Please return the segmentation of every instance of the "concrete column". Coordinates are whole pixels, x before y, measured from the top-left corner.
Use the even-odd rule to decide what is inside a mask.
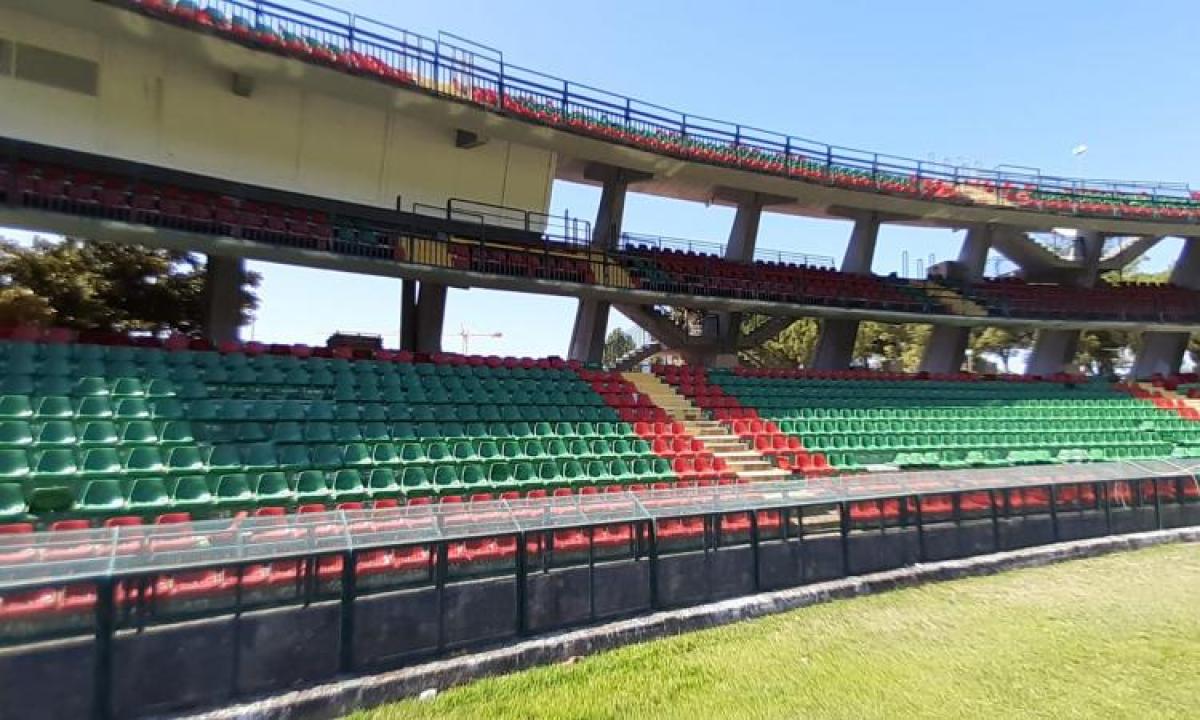
[[[724,256],[727,260],[743,263],[748,263],[753,261],[761,218],[764,206],[764,198],[756,193],[749,193],[739,200],[734,220],[730,230]],[[720,367],[736,367],[738,363],[737,356],[737,343],[741,333],[742,312],[720,312],[718,316],[718,327],[717,350],[714,356],[704,364]]]
[[[415,351],[425,353],[441,352],[447,291],[446,285],[421,282],[416,307]]]
[[[1142,346],[1131,373],[1134,378],[1146,379],[1156,374],[1171,375],[1179,372],[1189,339],[1189,334],[1185,332],[1175,333],[1146,331],[1142,337]],[[1200,290],[1200,238],[1186,238],[1171,274],[1170,283],[1193,290]]]
[[[581,299],[578,306],[569,349],[569,359],[592,364],[602,363],[604,343],[606,337],[610,305],[608,301]]]
[[[609,250],[617,248],[622,230],[623,216],[628,187],[631,183],[649,177],[644,174],[606,166],[595,166],[585,171],[585,176],[602,182],[602,193],[593,230],[591,244],[595,248]],[[587,363],[601,363],[610,307],[610,302],[588,299],[580,299],[568,352],[569,359]]]
[[[821,331],[814,357],[813,368],[820,370],[836,370],[845,369],[850,366],[859,325],[857,320],[827,319],[822,321]],[[842,272],[861,274],[870,274],[881,220],[877,213],[869,213],[856,219],[841,267]]]
[[[239,340],[239,331],[242,319],[242,290],[245,279],[244,261],[240,258],[234,257],[208,255],[206,266],[206,277],[207,315],[205,323],[205,333],[208,339],[215,343],[231,342]]]
[[[920,365],[920,371],[935,373],[949,373],[956,372],[961,368],[969,342],[970,328],[939,325],[934,327]],[[957,260],[965,280],[973,281],[983,276],[994,230],[991,226],[976,226],[968,230],[960,248]]]
[[[1074,369],[1069,367],[1077,351],[1080,334],[1079,330],[1055,330],[1043,329],[1037,331],[1027,373],[1039,375],[1047,375]],[[1075,253],[1079,267],[1074,269],[1063,280],[1081,287],[1091,288],[1097,280],[1105,236],[1096,232],[1080,232],[1075,239]]]
[[[401,316],[399,346],[401,350],[415,351],[417,343],[417,288],[418,284],[416,280],[401,279]]]
[[[1040,329],[1035,333],[1034,349],[1026,370],[1026,374],[1041,375],[1050,375],[1067,370],[1076,353],[1080,334],[1078,330],[1060,330]]]

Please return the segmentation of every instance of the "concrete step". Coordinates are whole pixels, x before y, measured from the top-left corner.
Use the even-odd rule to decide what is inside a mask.
[[[761,455],[753,450],[742,449],[737,450],[723,451],[713,451],[714,456],[724,459],[728,462],[740,461],[752,461],[759,462],[763,461]]]
[[[734,471],[739,473],[749,471],[774,471],[779,469],[766,461],[760,460],[743,460],[739,461],[727,461],[727,463]]]
[[[703,440],[705,446],[715,454],[736,454],[740,455],[750,450],[740,443],[726,442],[722,442]]]
[[[782,480],[791,478],[791,474],[786,471],[777,468],[772,470],[737,471],[736,473],[739,478],[755,480]]]

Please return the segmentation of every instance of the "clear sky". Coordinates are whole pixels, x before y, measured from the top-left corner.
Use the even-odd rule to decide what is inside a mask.
[[[790,0],[610,0],[584,3],[565,0],[444,0],[428,3],[381,0],[330,0],[337,7],[430,36],[443,30],[504,51],[506,61],[681,110],[856,148],[988,168],[1004,163],[1038,167],[1045,173],[1095,177],[1200,182],[1195,131],[1200,102],[1192,88],[1200,62],[1200,5],[1171,0],[1151,4],[1096,0],[977,2],[930,0],[904,3],[858,0],[813,3]],[[393,345],[399,321],[399,281],[355,277],[256,263],[263,276],[262,307],[252,332],[258,340],[322,342],[335,329],[379,333]],[[532,355],[566,354],[575,300],[473,290],[451,290],[446,319],[446,331],[503,332],[504,338],[474,340],[472,352]],[[625,230],[723,242],[733,211],[633,195],[627,204]],[[841,256],[850,225],[767,215],[762,223],[758,247]],[[954,257],[962,233],[884,227],[873,268],[878,272],[899,272],[906,250],[915,273],[915,259]],[[598,190],[559,183],[554,187],[552,211],[594,218]],[[339,302],[313,306],[307,292],[316,281],[335,289]],[[1163,267],[1178,253],[1179,242],[1165,242],[1151,253],[1149,267]],[[1070,151],[1082,143],[1090,149],[1080,157]],[[447,337],[446,348],[458,350],[459,340]],[[609,326],[630,324],[616,314]]]

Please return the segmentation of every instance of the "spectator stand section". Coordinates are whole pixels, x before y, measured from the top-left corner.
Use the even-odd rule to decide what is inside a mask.
[[[195,709],[334,678],[339,674],[379,671],[545,631],[924,562],[1088,537],[1200,524],[1196,464],[1150,461],[1067,466],[901,473],[884,478],[770,483],[457,503],[218,519],[41,532],[9,528],[0,537],[0,714],[27,718],[98,717],[128,718]]]
[[[929,467],[950,468],[1190,457],[1199,439],[1200,425],[1143,399],[1130,397],[1120,384],[1068,376],[1045,379],[1017,376],[917,376],[856,371],[828,372],[741,369],[665,371],[686,382],[708,402],[726,406],[722,412],[768,421],[772,428],[797,439],[810,454],[821,453],[835,469],[847,472]]]
[[[1178,222],[1200,222],[1200,197],[1181,183],[1089,180],[1056,177],[1034,172],[967,168],[835,146],[785,134],[675,111],[514,65],[496,51],[479,52],[485,46],[429,38],[313,2],[303,2],[300,8],[243,0],[105,0],[111,4],[264,51],[331,68],[352,75],[473,105],[494,113],[683,160],[863,192],[957,205],[1007,208],[1048,214]]]
[[[1124,284],[1085,289],[1002,280],[952,287],[901,278],[843,273],[831,268],[829,258],[762,251],[749,263],[727,260],[703,243],[627,234],[615,251],[592,248],[588,222],[454,198],[444,206],[413,205],[409,210],[389,210],[280,191],[0,138],[0,203],[16,208],[144,225],[172,232],[237,239],[278,248],[317,251],[344,259],[359,258],[449,273],[469,273],[495,278],[581,284],[623,291],[641,290],[691,297],[770,302],[814,308],[842,308],[919,316],[953,314],[974,317],[1185,323],[1200,320],[1200,293],[1167,284]]]

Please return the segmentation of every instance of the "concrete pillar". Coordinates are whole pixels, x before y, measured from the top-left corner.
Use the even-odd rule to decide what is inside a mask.
[[[569,359],[592,364],[602,363],[610,305],[608,301],[581,299],[578,306],[569,349]]]
[[[1043,329],[1037,331],[1031,356],[1026,372],[1030,374],[1045,375],[1075,370],[1069,367],[1077,351],[1080,334],[1079,330],[1057,330]],[[1062,279],[1080,287],[1093,287],[1098,277],[1099,267],[1105,239],[1103,233],[1089,232],[1079,232],[1075,239],[1075,253],[1079,266]]]
[[[417,280],[401,279],[401,316],[399,346],[401,350],[415,351],[417,344],[417,288],[418,284]]]
[[[725,259],[736,262],[749,263],[753,261],[764,202],[763,197],[756,193],[750,193],[741,198],[738,203],[734,221],[731,227],[724,255]],[[737,343],[741,333],[742,312],[720,312],[718,316],[717,352],[704,364],[719,367],[736,367],[738,363],[737,356]]]
[[[1080,334],[1079,330],[1038,329],[1035,336],[1034,347],[1025,373],[1044,376],[1066,371],[1076,353]]]
[[[920,371],[935,373],[949,373],[956,372],[961,368],[969,342],[971,328],[939,325],[934,327],[920,365]],[[994,230],[991,226],[976,226],[968,230],[960,248],[957,260],[965,280],[973,281],[983,276]]]
[[[1170,375],[1179,372],[1189,339],[1189,334],[1185,332],[1172,333],[1146,331],[1142,337],[1142,345],[1131,372],[1134,378],[1146,379],[1156,374]],[[1200,238],[1186,238],[1171,274],[1170,283],[1193,290],[1200,290]]]
[[[850,366],[859,325],[857,320],[827,319],[822,321],[821,331],[814,357],[813,368],[820,370],[836,370],[845,369]],[[877,213],[868,213],[856,219],[841,267],[842,272],[861,274],[870,274],[881,220]]]
[[[242,319],[242,291],[245,279],[244,262],[241,258],[211,255],[207,257],[206,278],[207,314],[205,324],[205,333],[208,339],[215,343],[230,342],[239,340],[239,331]]]
[[[421,282],[416,307],[415,351],[425,353],[441,352],[447,291],[446,285]]]
[[[619,168],[604,166],[594,166],[585,171],[585,176],[602,181],[602,192],[592,235],[591,246],[606,250],[617,249],[621,235],[626,196],[629,184],[650,176]],[[610,307],[610,302],[588,299],[580,299],[568,352],[569,359],[587,363],[601,363]]]

